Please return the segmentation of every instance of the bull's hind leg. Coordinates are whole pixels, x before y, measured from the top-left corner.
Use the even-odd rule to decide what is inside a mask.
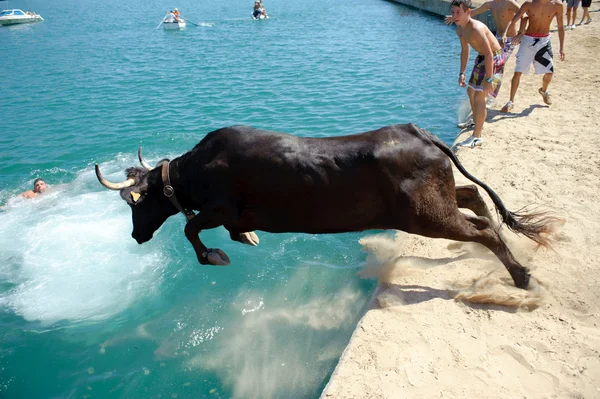
[[[491,223],[495,225],[495,221],[489,209],[484,201],[475,185],[467,185],[463,186],[455,186],[456,199],[458,207],[468,209],[474,212],[478,216],[486,217]]]
[[[504,265],[512,277],[516,287],[526,289],[528,286],[530,275],[527,269],[517,262],[508,248],[499,235],[489,224],[486,226],[481,223],[483,218],[468,216],[464,215],[457,208],[444,217],[440,218],[439,215],[419,215],[418,234],[430,237],[447,239],[465,242],[470,241],[480,243],[492,251]]]

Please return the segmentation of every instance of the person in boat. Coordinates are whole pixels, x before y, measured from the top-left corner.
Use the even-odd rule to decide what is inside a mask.
[[[167,15],[164,21],[164,22],[169,23],[173,23],[177,22],[177,20],[173,10],[171,10]]]
[[[254,4],[253,14],[253,18],[257,19],[260,17],[261,11],[261,6],[260,1],[256,0]]]
[[[40,178],[38,178],[34,181],[33,186],[33,190],[28,190],[20,194],[21,197],[29,198],[33,198],[38,196],[40,194],[44,193],[47,189],[48,186],[44,180]]]
[[[179,22],[180,17],[180,13],[176,7],[173,12],[173,13],[175,17],[175,21],[178,22]]]
[[[254,5],[253,18],[258,19],[259,19],[261,15],[264,15],[264,17],[267,17],[267,13],[262,4],[262,0],[256,0]]]

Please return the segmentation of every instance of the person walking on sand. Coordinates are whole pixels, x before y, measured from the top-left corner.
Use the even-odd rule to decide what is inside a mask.
[[[474,131],[472,136],[457,145],[464,147],[474,147],[483,144],[482,131],[487,112],[485,99],[487,94],[491,93],[494,89],[494,84],[498,84],[500,79],[498,72],[504,65],[506,58],[499,43],[492,32],[481,22],[471,18],[471,0],[453,0],[451,6],[453,19],[457,26],[457,32],[461,45],[461,62],[458,83],[461,87],[467,86],[465,72],[469,57],[469,45],[478,53],[468,84],[467,91],[473,113]]]
[[[581,0],[567,0],[567,24],[565,28],[566,30],[570,30],[575,29],[576,25],[575,26],[575,22],[577,15],[577,9],[579,5],[580,1]]]
[[[565,32],[563,18],[564,11],[562,2],[558,0],[528,0],[521,7],[510,23],[515,25],[526,12],[529,17],[527,28],[524,37],[514,37],[513,42],[520,42],[520,46],[516,56],[516,62],[515,71],[511,82],[510,99],[500,112],[509,112],[513,109],[516,93],[519,86],[521,74],[528,73],[532,63],[536,74],[543,74],[542,87],[537,91],[541,94],[545,104],[552,105],[552,100],[548,88],[554,72],[554,64],[553,55],[549,32],[552,20],[556,19],[557,23],[560,48],[559,52],[561,61],[565,60],[564,45]],[[505,38],[509,27],[507,27],[501,37]]]
[[[589,8],[591,5],[591,1],[593,0],[582,0],[581,3],[582,8],[583,12],[582,18],[579,24],[580,25],[584,24],[589,24],[592,20],[590,15]],[[587,21],[586,19],[587,16]],[[585,22],[583,21],[586,20]]]
[[[522,17],[517,34],[517,29],[516,24],[510,24],[513,18],[519,10],[519,4],[514,0],[493,0],[483,3],[482,5],[471,11],[471,18],[489,10],[496,25],[496,36],[506,55],[506,60],[509,59],[516,46],[512,42],[513,37],[520,35],[524,32],[527,22],[527,17]],[[500,81],[488,98],[489,103],[493,103],[496,99],[502,83]],[[453,16],[446,16],[445,23],[449,25],[454,22]],[[506,41],[502,41],[502,34],[508,26]],[[499,75],[503,75],[503,67],[498,71]]]

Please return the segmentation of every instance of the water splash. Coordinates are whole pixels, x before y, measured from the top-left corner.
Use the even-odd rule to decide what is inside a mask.
[[[0,294],[0,305],[30,321],[36,320],[48,325],[60,320],[76,321],[105,319],[124,310],[142,295],[146,295],[159,285],[162,270],[168,259],[158,242],[149,245],[142,249],[130,238],[131,224],[127,209],[119,200],[115,200],[115,193],[100,189],[91,170],[81,171],[72,183],[52,187],[43,196],[30,200],[18,198],[10,200],[0,216],[4,234],[0,238],[0,277],[5,288]],[[103,165],[107,170],[114,169],[114,162]]]

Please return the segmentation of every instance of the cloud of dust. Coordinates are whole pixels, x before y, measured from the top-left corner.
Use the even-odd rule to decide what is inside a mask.
[[[446,287],[437,287],[431,291],[442,290],[434,295],[443,295],[444,288],[458,293],[455,298],[473,303],[499,305],[528,310],[538,307],[544,296],[542,288],[532,276],[528,291],[514,287],[511,277],[500,260],[482,245],[470,242],[453,242],[448,247],[449,252],[455,254],[453,258],[429,259],[424,257],[406,256],[407,242],[412,238],[407,234],[399,231],[393,236],[385,233],[362,238],[359,242],[368,253],[366,264],[359,274],[364,278],[378,278],[380,283],[385,286],[393,285],[398,278],[407,276],[419,270],[444,265],[456,260],[477,258],[493,267],[492,271],[470,283],[448,282]],[[530,266],[536,252],[539,248],[536,243],[526,238],[518,236],[503,230],[502,236],[517,260],[526,266]],[[402,296],[407,294],[404,289],[403,295],[385,288],[376,296],[381,308],[405,305]],[[429,295],[426,290],[420,295],[425,296]]]
[[[363,245],[363,250],[367,251],[367,258],[365,264],[359,273],[360,278],[377,278],[381,284],[389,285],[394,280],[399,277],[409,275],[415,271],[415,269],[423,268],[425,264],[420,264],[416,258],[406,257],[402,256],[405,245],[404,244],[408,238],[408,234],[403,232],[397,231],[392,238],[389,233],[385,233],[364,237],[359,240],[359,244]]]
[[[459,104],[458,111],[457,110],[458,123],[461,123],[467,120],[468,118],[472,113],[470,103],[468,97],[467,97]]]
[[[187,362],[187,367],[208,369],[215,372],[225,385],[231,387],[234,398],[308,397],[317,395],[323,376],[342,352],[348,337],[340,333],[340,328],[348,325],[354,321],[364,301],[360,301],[361,292],[357,289],[345,288],[332,295],[326,291],[308,296],[299,295],[307,282],[306,270],[299,269],[287,285],[272,296],[264,299],[265,306],[250,312],[244,312],[243,308],[237,309],[243,317],[235,319],[230,326],[224,328],[218,338],[217,347],[214,352],[198,354]],[[256,298],[255,294],[244,292],[243,298]],[[246,300],[234,301],[242,306]]]
[[[486,275],[474,281],[470,287],[464,287],[454,298],[458,300],[464,300],[472,303],[498,305],[516,308],[530,311],[538,307],[545,295],[545,291],[540,283],[534,278],[531,278],[528,290],[519,289],[512,285],[512,279],[506,276],[507,272],[503,268],[494,270]]]
[[[503,264],[491,252],[481,245],[473,243],[459,243],[469,256],[474,257],[487,258],[495,269],[467,284],[455,283],[453,288],[459,292],[454,299],[467,301],[473,303],[505,306],[525,310],[532,310],[538,307],[545,295],[545,291],[542,285],[532,276],[528,290],[519,289],[514,286],[512,279]],[[531,263],[539,247],[536,243],[524,237],[509,232],[504,226],[500,233],[503,240],[510,249],[513,255],[522,265],[527,266],[532,270]]]

